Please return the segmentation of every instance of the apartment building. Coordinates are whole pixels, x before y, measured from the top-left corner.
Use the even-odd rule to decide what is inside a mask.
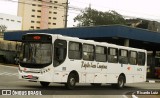
[[[18,16],[21,16],[22,18],[22,30],[26,30],[41,29],[46,29],[57,28],[61,28],[65,27],[66,13],[67,0],[19,0],[18,9]]]

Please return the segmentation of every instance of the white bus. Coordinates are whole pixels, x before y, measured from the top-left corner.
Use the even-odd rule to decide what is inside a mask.
[[[125,83],[131,83],[142,82],[146,81],[146,68],[147,54],[146,50],[139,49],[121,46],[116,45],[103,42],[97,42],[90,40],[85,40],[74,37],[64,36],[55,34],[32,33],[22,36],[22,52],[20,56],[19,74],[19,78],[22,79],[32,81],[39,81],[42,86],[47,87],[51,82],[64,84],[69,89],[73,89],[77,83],[89,83],[94,86],[99,86],[104,83],[109,83],[118,88],[123,88]]]

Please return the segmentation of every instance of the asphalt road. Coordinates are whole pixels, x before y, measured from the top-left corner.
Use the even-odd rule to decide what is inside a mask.
[[[42,91],[42,94],[49,94],[49,96],[45,96],[45,97],[50,98],[56,97],[57,98],[85,98],[83,97],[90,98],[98,98],[96,97],[103,98],[130,98],[134,97],[133,94],[134,94],[138,91],[142,91],[146,90],[150,91],[151,89],[156,90],[160,90],[160,83],[150,83],[146,82],[142,83],[126,84],[125,88],[121,90],[116,90],[118,89],[112,88],[109,84],[105,84],[100,87],[94,87],[89,84],[77,84],[76,88],[73,90],[66,90],[63,84],[61,84],[51,83],[49,87],[45,88],[41,87],[40,83],[38,82],[30,82],[18,79],[18,69],[17,67],[13,67],[0,65],[0,89],[3,90],[9,89],[14,90],[31,90]],[[152,98],[156,98],[160,97],[159,95],[153,95]],[[34,96],[34,98],[42,98],[42,96]],[[0,97],[7,98],[10,96],[0,96]],[[138,98],[143,98],[144,96],[144,95],[142,96],[138,96]],[[12,96],[12,98],[17,98],[17,96]],[[24,96],[22,97],[26,97],[28,98],[28,96]]]

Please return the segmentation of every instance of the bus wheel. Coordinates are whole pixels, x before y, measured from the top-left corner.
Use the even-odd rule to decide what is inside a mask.
[[[91,83],[92,86],[97,86],[95,87],[101,86],[101,83]]]
[[[117,87],[118,89],[122,89],[124,87],[125,81],[125,77],[121,75],[120,75],[118,79]]]
[[[65,83],[66,88],[71,90],[72,88],[73,90],[76,84],[76,76],[74,74],[70,74],[68,78],[66,85]]]
[[[41,86],[44,87],[48,87],[50,83],[51,82],[44,82],[40,81]]]

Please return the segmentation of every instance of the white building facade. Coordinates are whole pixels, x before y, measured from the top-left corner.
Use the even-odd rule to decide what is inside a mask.
[[[4,14],[0,13],[0,56],[1,54],[0,61],[3,63],[15,63],[15,58],[17,54],[16,52],[17,50],[18,45],[19,47],[19,43],[17,42],[3,40],[3,35],[5,32],[6,31],[22,30],[22,17],[12,15]]]
[[[0,27],[3,26],[7,27],[6,28],[5,32],[6,31],[18,30],[22,30],[22,17],[12,15],[4,14],[0,13]]]

